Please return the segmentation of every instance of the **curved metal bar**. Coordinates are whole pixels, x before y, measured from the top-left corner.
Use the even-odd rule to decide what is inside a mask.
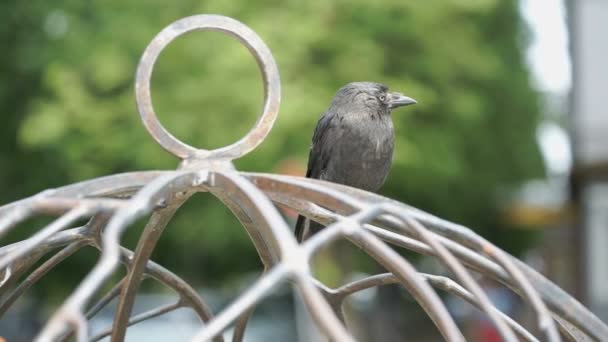
[[[347,236],[354,231],[360,229],[363,224],[381,213],[383,208],[379,206],[370,206],[350,216],[341,218],[325,228],[330,228],[328,229],[324,229],[324,233],[318,238],[309,238],[302,246],[310,259],[314,253],[323,246],[326,245],[339,238]]]
[[[465,270],[447,250],[430,236],[428,232],[418,225],[414,227],[419,235],[423,237],[428,245],[432,246],[432,250],[436,251],[434,254],[441,260],[464,282],[473,289],[475,295],[482,308],[494,321],[499,326],[499,330],[507,340],[513,341],[517,340],[512,331],[493,310],[493,306],[483,291]],[[403,219],[407,219],[409,218],[404,218],[398,213],[394,212],[393,208],[385,206],[381,207],[375,206],[386,212],[397,215]],[[376,216],[380,213],[377,212],[372,215]],[[417,297],[418,302],[422,300]],[[355,215],[360,215],[362,212]],[[352,215],[349,219],[353,217]]]
[[[213,318],[213,314],[211,308],[204,302],[193,288],[186,282],[174,273],[153,261],[149,259],[145,272],[149,276],[175,291],[180,296],[180,300],[196,312],[201,321],[207,323]],[[131,259],[132,252],[125,248],[121,248],[122,257],[124,263]],[[218,337],[217,342],[221,342],[224,340]]]
[[[35,214],[63,214],[68,211],[77,208],[87,208],[88,210],[96,212],[117,210],[124,202],[119,200],[109,199],[89,199],[67,198],[33,198],[30,202],[25,204],[23,207],[15,208],[7,213],[0,220],[0,239],[14,227],[14,226]]]
[[[436,293],[426,282],[422,281],[423,286],[416,288],[412,285],[408,286],[417,275],[416,270],[410,265],[397,253],[386,245],[380,240],[370,233],[361,230],[351,236],[353,241],[356,241],[357,245],[373,257],[379,262],[389,271],[397,276],[403,285],[407,287],[410,293],[418,293],[420,297],[427,297],[429,302],[419,301],[419,304],[423,307],[447,341],[464,341],[462,334]],[[433,316],[431,312],[437,312]]]
[[[164,314],[178,309],[183,307],[183,303],[179,301],[169,304],[144,312],[133,317],[128,321],[127,325],[131,326],[141,322]],[[112,334],[114,330],[113,331],[113,324],[89,339],[90,342],[95,342],[100,340]]]
[[[123,286],[125,278],[122,278],[118,283],[114,285],[110,291],[109,291],[101,298],[85,313],[85,317],[90,320],[92,318],[104,308],[115,298],[120,294],[121,288]]]
[[[525,278],[519,269],[513,263],[506,253],[496,247],[486,240],[476,235],[472,235],[471,241],[467,244],[477,250],[489,256],[493,259],[510,275],[511,281],[519,290],[519,292],[528,303],[532,305],[537,314],[540,329],[549,341],[561,341],[554,322],[548,310],[536,291],[532,287],[532,286]],[[418,223],[409,219],[410,224],[415,227]],[[424,231],[424,227],[419,226],[419,231]],[[393,214],[399,213],[399,210],[394,210]],[[394,206],[394,204],[386,204],[390,206]]]
[[[179,302],[184,306],[189,307],[196,312],[199,318],[205,323],[210,321],[213,317],[211,310],[205,302],[204,303],[195,290],[191,286],[178,276],[172,272],[151,260],[148,260],[145,270],[145,275],[152,278],[166,286],[172,289],[178,294],[180,298]],[[126,278],[123,278],[94,305],[89,309],[85,315],[86,319],[91,319],[95,315],[120,294],[121,288],[124,284]],[[133,259],[134,253],[127,248],[121,247],[121,263],[128,265]],[[219,342],[224,342],[223,337],[219,336],[213,340]]]
[[[288,274],[288,270],[281,265],[277,265],[264,275],[257,280],[247,291],[240,296],[217,316],[209,322],[209,324],[199,331],[191,341],[208,341],[222,333],[225,329],[245,311],[250,309],[255,304],[270,293],[279,283],[285,279]]]
[[[513,283],[520,289],[520,293],[523,297],[536,311],[540,330],[544,333],[548,341],[560,341],[560,337],[554,322],[548,310],[538,294],[529,282],[506,254],[500,249],[478,235],[474,234],[468,229],[462,229],[452,233],[457,235],[466,234],[468,241],[467,245],[489,256],[502,266],[511,277]],[[423,226],[417,226],[418,223],[410,218],[407,218],[411,226],[417,229],[418,233],[426,231]],[[431,237],[427,235],[426,242],[432,246],[434,241]],[[402,215],[400,210],[394,209],[392,214],[397,215]],[[467,286],[476,286],[476,282],[467,282]],[[395,203],[387,203],[386,205],[399,208]],[[497,317],[490,312],[485,312],[491,316]],[[476,295],[484,295],[479,290]],[[495,320],[495,323],[502,324],[504,329],[504,325]],[[440,243],[434,246],[441,247]],[[459,266],[456,262],[453,266]],[[461,235],[461,239],[466,238]],[[465,281],[462,277],[460,281]],[[473,291],[473,288],[468,289]]]
[[[234,330],[232,342],[242,342],[243,340],[245,331],[248,323],[255,309],[255,305],[253,307],[247,310],[237,319]]]
[[[559,316],[572,325],[572,327],[567,327],[570,331],[574,327],[593,338],[600,340],[608,336],[608,326],[579,302],[562,289],[547,279],[529,266],[513,257],[510,257],[513,262],[518,265],[527,279],[532,282],[534,288],[541,294],[553,313],[553,316]]]
[[[66,229],[54,234],[42,243],[37,246],[38,250],[35,253],[42,252],[44,254],[53,249],[65,246],[71,242],[81,239],[86,239],[87,230],[90,229],[86,226],[81,226],[81,227]],[[27,239],[6,246],[0,247],[0,257],[2,257],[21,247],[27,240]]]
[[[0,282],[0,288],[1,288],[7,284],[11,277],[13,272],[11,267],[9,266],[2,271],[2,279]]]
[[[173,170],[167,171],[141,171],[124,173],[101,177],[68,185],[58,188],[45,190],[37,194],[12,203],[0,206],[0,217],[4,217],[8,213],[30,205],[37,200],[53,198],[82,198],[86,197],[115,196],[128,197],[159,176],[177,172]]]
[[[291,187],[292,181],[310,184],[317,184],[324,187],[337,190],[345,196],[352,196],[357,199],[370,203],[388,203],[396,205],[413,217],[426,225],[434,232],[440,234],[442,243],[451,242],[451,247],[458,246],[460,252],[464,251],[463,247],[454,242],[446,239],[453,239],[458,242],[479,250],[480,237],[464,226],[443,220],[425,212],[379,195],[337,184],[311,179],[306,179],[299,177],[253,173],[243,173],[262,189],[267,192],[279,192],[288,188],[291,192],[296,191],[309,201],[317,201],[301,191],[299,187]],[[525,264],[508,255],[507,258],[516,263],[523,273],[530,281],[551,308],[559,315],[566,319],[589,335],[599,339],[608,334],[608,327],[577,301]],[[530,299],[530,294],[522,293],[523,289],[516,279],[512,279],[507,273],[497,272],[494,266],[493,273],[501,276],[499,279],[526,298]],[[343,215],[349,215],[351,212],[342,207],[332,206],[324,202],[323,206],[339,212]],[[552,326],[543,331],[551,338],[555,338],[555,326],[552,322]],[[290,182],[290,188],[277,183]],[[540,322],[546,322],[546,317],[539,316]],[[392,225],[396,229],[403,229],[397,225]],[[484,246],[491,245],[488,241]],[[469,260],[478,261],[474,258]]]
[[[482,289],[466,270],[444,246],[434,237],[434,233],[429,232],[426,228],[416,221],[396,210],[391,204],[384,206],[385,211],[401,219],[406,224],[414,230],[418,236],[436,252],[437,257],[449,270],[453,272],[472,294],[474,296],[480,307],[494,323],[502,337],[508,341],[518,341],[510,327],[506,323],[499,314],[497,314],[490,300]]]
[[[269,174],[243,172],[240,174],[248,179],[261,190],[267,192],[280,193],[286,196],[290,194],[298,194],[300,198],[326,208],[330,208],[344,216],[352,215],[367,205],[373,205],[381,202],[374,203],[367,201],[362,201],[356,198],[334,190],[326,185],[331,183],[307,178]]]
[[[364,231],[360,230],[350,235],[349,239],[377,260],[392,272],[399,275],[403,283],[426,311],[444,336],[450,340],[463,340],[461,333],[434,291],[429,287],[421,283],[415,278],[417,273],[413,267],[382,242]],[[294,193],[298,193],[301,197],[329,208],[339,207],[343,210],[351,211],[363,208],[362,204],[331,189],[313,183],[299,182],[303,178],[261,175],[257,174],[251,180],[261,188]],[[317,235],[323,236],[325,229]],[[314,236],[310,240],[315,241]],[[374,241],[372,245],[369,240]]]
[[[435,237],[440,240],[457,258],[469,267],[477,271],[484,273],[488,273],[496,279],[508,286],[512,286],[510,282],[509,275],[498,265],[485,257],[442,236],[439,235]],[[425,255],[436,257],[435,251],[425,243],[395,232],[387,230],[371,224],[363,224],[365,229],[378,237],[382,240],[394,245]],[[286,196],[277,195],[277,193],[271,192],[267,192],[270,198],[278,203],[286,206],[299,212],[303,215],[313,219],[327,226],[343,218],[343,216],[317,206],[303,206],[304,202],[291,199],[287,200]],[[371,220],[375,225],[377,221],[386,221],[389,217],[382,217],[384,220]],[[392,220],[390,224],[396,224]]]
[[[345,319],[343,310],[342,301],[333,294],[333,289],[329,288],[318,280],[311,276],[312,280],[314,284],[319,290],[332,309],[336,314],[341,322],[346,325],[346,321]]]
[[[185,281],[171,271],[165,268],[152,260],[148,260],[144,272],[148,276],[154,279],[175,291],[179,295],[182,302],[194,310],[203,322],[208,322],[213,318],[213,314],[210,308],[199,296],[196,291]],[[129,267],[134,258],[134,252],[124,247],[120,247],[120,261]],[[100,241],[94,241],[93,245],[101,250],[102,244]],[[118,283],[115,287],[116,291],[120,292],[120,287]],[[217,342],[221,342],[224,340],[218,337]],[[99,236],[95,236],[96,240],[101,238]],[[113,297],[108,300],[109,302]]]
[[[280,102],[280,81],[278,69],[270,50],[256,33],[245,25],[231,18],[218,15],[196,15],[177,20],[164,29],[153,39],[144,52],[140,60],[136,74],[135,91],[138,111],[145,127],[156,142],[160,144],[163,148],[181,159],[234,159],[243,156],[259,145],[268,134],[278,114]],[[177,139],[160,124],[153,109],[150,92],[150,81],[154,65],[160,53],[168,44],[181,35],[198,30],[208,30],[224,32],[234,37],[247,47],[255,58],[262,73],[264,84],[264,106],[261,114],[253,128],[242,139],[228,146],[213,150],[197,149]]]
[[[126,206],[118,210],[110,220],[102,238],[103,250],[98,263],[61,307],[51,318],[39,336],[37,337],[38,341],[47,341],[52,340],[61,335],[65,328],[66,319],[79,319],[82,315],[81,310],[100,285],[113,271],[119,261],[120,254],[119,243],[120,237],[125,227],[139,217],[147,213],[155,207],[160,200],[171,194],[189,189],[198,182],[200,175],[193,172],[188,173],[177,172],[157,178],[139,191],[129,202]]]
[[[378,205],[332,224],[313,236],[303,244],[310,256],[318,247],[335,239],[340,235],[345,235],[360,248],[386,268],[397,276],[401,283],[428,314],[445,338],[450,341],[465,341],[460,331],[437,295],[419,276],[413,266],[378,239],[360,228],[361,223],[382,212],[382,208]]]
[[[308,273],[308,263],[302,256],[302,249],[296,242],[295,238],[278,212],[267,197],[249,181],[235,172],[215,172],[210,176],[211,181],[209,187],[212,193],[214,187],[221,186],[225,191],[226,196],[223,200],[230,208],[230,203],[239,203],[247,216],[238,218],[243,222],[254,222],[253,231],[259,233],[262,240],[268,247],[276,261],[288,268],[294,275],[301,293],[307,303],[313,302],[319,305],[308,306],[314,318],[325,318],[315,320],[323,332],[333,339],[340,339],[349,336],[326,303],[319,304],[317,299],[322,297],[310,280],[302,275]],[[255,245],[256,235],[251,235]]]
[[[87,322],[85,318],[81,316],[76,316],[78,317],[70,317],[69,321],[70,325],[74,326],[74,330],[76,331],[76,341],[79,342],[87,342],[88,329]]]
[[[0,274],[4,274],[5,278],[0,289],[0,295],[4,295],[8,289],[12,286],[15,281],[19,278],[46,254],[56,248],[64,246],[73,241],[77,241],[79,238],[74,234],[61,234],[68,231],[64,231],[56,235],[63,235],[58,239],[53,239],[54,241],[47,243],[41,244],[38,249],[15,260],[7,267],[0,271]],[[3,247],[1,255],[6,255],[15,250],[26,241],[21,241],[8,246]],[[10,276],[5,276],[8,272]]]
[[[485,246],[484,250],[485,254],[490,256],[509,273],[514,282],[518,285],[525,300],[530,304],[537,314],[537,320],[539,328],[544,334],[548,341],[561,341],[561,339],[554,321],[544,302],[530,283],[525,277],[519,268],[517,268],[510,257],[506,253],[491,244],[490,246]]]
[[[46,254],[57,248],[62,248],[71,243],[82,241],[90,241],[92,233],[97,231],[106,223],[108,218],[106,214],[101,213],[94,216],[85,226],[64,230],[54,234],[43,242],[36,246],[35,250],[13,261],[10,265],[11,276],[0,288],[0,296],[4,294],[12,283],[23,274],[41,258]],[[25,240],[0,248],[0,256],[5,256],[18,250],[22,245],[26,244],[29,240]]]
[[[245,332],[249,321],[254,312],[256,307],[254,305],[249,309],[243,312],[236,322],[234,328],[232,342],[243,342]],[[262,276],[268,272],[268,268],[265,267],[262,273]]]
[[[348,296],[360,291],[373,287],[400,283],[398,279],[391,273],[384,273],[367,277],[344,285],[336,289],[329,289],[328,292],[330,296],[336,297],[339,302]],[[453,280],[447,277],[428,274],[420,273],[433,287],[437,288],[456,296],[466,301],[477,308],[482,309],[476,298],[468,291]],[[538,342],[540,341],[518,323],[502,312],[493,306],[492,310],[502,318],[518,335],[522,339],[529,342]]]
[[[15,208],[11,208],[10,212],[2,214],[0,210],[0,239],[9,232],[8,231],[21,222],[27,219],[34,211],[29,203],[25,203],[20,206]]]
[[[57,233],[45,241],[43,248],[36,253],[37,259],[52,249],[69,245],[48,260],[33,272],[12,292],[0,303],[0,311],[5,311],[10,305],[15,300],[35,282],[43,276],[53,267],[83,246],[91,243],[90,231],[97,230],[107,221],[107,217],[98,215],[85,226],[64,231]],[[146,266],[145,273],[160,282],[176,291],[180,296],[182,302],[193,309],[204,323],[209,321],[213,316],[208,306],[199,298],[197,293],[184,281],[170,271],[150,260]],[[121,281],[86,313],[85,318],[90,319],[120,293]],[[121,253],[124,255],[123,262],[130,262],[133,252],[123,248]],[[15,249],[19,247],[20,242],[13,245],[2,247],[0,250],[10,248]],[[94,242],[93,246],[101,246],[100,242]],[[217,341],[224,341],[220,337]]]
[[[145,275],[155,280],[172,289],[179,295],[182,306],[186,306],[192,309],[204,323],[209,322],[213,317],[212,311],[206,303],[199,297],[197,293],[191,286],[178,276],[172,272],[151,260],[148,261],[144,271]],[[126,277],[120,281],[85,313],[85,318],[90,319],[100,311],[115,298],[119,296],[121,289],[125,282]],[[127,248],[121,247],[121,262],[129,267],[134,259],[134,253]],[[100,249],[102,244],[98,241],[93,241],[92,245]],[[213,340],[216,342],[223,342],[224,340],[220,335]],[[65,334],[63,340],[68,338],[71,334]]]
[[[31,267],[46,254],[55,249],[64,247],[69,244],[84,241],[90,241],[89,233],[100,229],[102,225],[106,223],[108,218],[107,215],[102,213],[94,216],[85,226],[61,231],[52,235],[42,243],[37,246],[35,250],[21,257],[14,260],[5,270],[9,270],[11,274],[2,285],[0,288],[0,295],[4,295],[11,285],[27,271]],[[5,256],[19,250],[22,245],[26,244],[28,240],[25,240],[0,248],[0,256]],[[41,272],[42,266],[32,273]]]
[[[223,202],[237,217],[243,225],[250,237],[265,267],[270,267],[280,260],[288,251],[297,248],[297,244],[288,227],[276,209],[269,200],[263,201],[250,195],[252,191],[261,193],[244,178],[233,172],[215,172],[210,175],[209,191]]]
[[[560,331],[567,341],[582,342],[589,342],[594,340],[584,333],[578,328],[574,326],[570,322],[565,320],[559,316],[554,314],[553,316],[555,320],[559,323]]]
[[[127,327],[131,324],[129,319],[136,294],[147,264],[159,238],[167,224],[181,205],[190,197],[191,192],[178,197],[166,200],[167,206],[154,211],[139,240],[125,278],[125,283],[122,287],[121,295],[118,303],[111,333],[112,337],[111,340],[119,342],[124,340]]]
[[[563,290],[548,280],[529,266],[513,257],[506,256],[513,261],[522,272],[525,278],[532,282],[532,287],[537,290],[553,311],[594,338],[601,340],[608,335],[608,325],[604,324],[599,318],[587,309],[579,302]],[[479,238],[472,230],[464,226],[445,220],[416,208],[380,195],[334,183],[322,182],[326,186],[363,201],[375,203],[382,202],[394,204],[402,208],[415,218],[437,233],[462,244],[466,246],[470,245],[471,241]],[[310,180],[310,182],[321,182],[316,180]],[[258,174],[252,173],[247,173],[253,176]]]
[[[332,308],[319,290],[309,278],[309,274],[302,272],[295,272],[294,279],[302,299],[306,305],[310,314],[317,325],[330,339],[330,341],[348,342],[355,341],[342,326],[341,322],[334,313]]]
[[[28,239],[23,241],[18,249],[14,249],[5,255],[0,260],[0,269],[4,268],[17,259],[27,254],[40,244],[57,232],[63,229],[70,224],[79,219],[93,213],[92,208],[85,206],[78,206],[59,218],[36,234]]]
[[[457,243],[439,235],[435,237],[444,245],[462,262],[469,267],[481,273],[491,277],[507,286],[517,293],[519,293],[519,289],[512,283],[508,273],[497,264],[477,253]],[[403,235],[398,234],[370,224],[363,224],[364,228],[382,240],[394,245],[425,255],[436,257],[436,253],[426,244]],[[319,222],[325,225],[329,225],[339,220],[343,217],[320,207],[304,205],[302,201],[295,200],[269,192],[268,194],[272,200],[298,211],[302,214]],[[561,316],[553,315],[559,325],[560,330],[569,336],[573,333],[580,337],[583,333],[570,323],[562,319],[557,318]],[[331,305],[337,310],[339,310],[339,306],[331,296],[327,296]],[[316,283],[319,288],[327,290],[322,284]]]
[[[49,259],[47,260],[24,280],[9,294],[4,298],[0,304],[0,317],[2,317],[11,305],[36,282],[46,274],[53,268],[60,263],[87,244],[86,241],[78,241],[72,243],[66,247]]]
[[[270,188],[262,188],[272,201],[298,211],[302,215],[307,217],[327,226],[345,217],[341,215],[315,205],[311,205],[309,202],[293,198],[282,194],[273,190],[277,184],[270,182],[267,184]],[[413,251],[425,255],[432,256],[436,256],[432,248],[423,242],[414,239],[404,235],[405,232],[399,234],[376,225],[383,222],[385,226],[392,227],[395,231],[394,225],[399,224],[394,220],[387,220],[392,217],[381,217],[371,220],[373,224],[364,224],[363,227],[384,241]],[[440,235],[436,237],[453,253],[463,262],[468,266],[478,271],[488,270],[496,278],[501,282],[509,284],[510,279],[507,273],[497,264],[483,256],[459,244]]]

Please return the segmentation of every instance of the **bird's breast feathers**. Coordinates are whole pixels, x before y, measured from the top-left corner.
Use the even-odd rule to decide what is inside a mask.
[[[323,178],[351,186],[373,191],[379,188],[388,174],[392,160],[394,141],[394,134],[392,123],[378,120],[370,120],[364,123],[346,119],[340,121],[339,134],[335,135],[331,147],[332,151]]]

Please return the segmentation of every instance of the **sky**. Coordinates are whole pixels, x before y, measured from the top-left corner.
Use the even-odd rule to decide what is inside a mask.
[[[535,84],[539,90],[564,94],[571,88],[571,68],[568,50],[568,38],[566,22],[566,12],[564,0],[521,0],[520,9],[532,32],[531,44],[527,52],[527,59],[535,79]]]
[[[532,34],[531,41],[526,54],[528,64],[533,75],[534,86],[544,93],[550,93],[565,96],[571,88],[571,65],[568,47],[568,34],[566,22],[566,12],[564,0],[520,0],[520,9],[524,18],[528,23]],[[572,155],[569,135],[566,130],[556,122],[545,120],[539,126],[537,130],[537,138],[548,173],[555,175],[566,175],[572,166]]]

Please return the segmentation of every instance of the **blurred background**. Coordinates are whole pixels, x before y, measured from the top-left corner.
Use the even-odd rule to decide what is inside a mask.
[[[155,144],[142,127],[134,105],[133,76],[141,53],[156,33],[175,20],[192,14],[214,13],[232,16],[253,28],[271,48],[281,72],[283,94],[280,115],[271,134],[259,148],[235,163],[240,170],[304,175],[313,128],[338,88],[348,82],[366,80],[381,82],[418,100],[418,105],[393,113],[397,136],[393,170],[381,193],[471,228],[509,252],[526,261],[595,311],[604,320],[608,320],[608,210],[608,184],[607,113],[603,102],[608,88],[608,1],[566,0],[290,1],[85,1],[57,0],[52,2],[3,0],[0,9],[0,204],[8,203],[46,189],[113,173],[152,169],[175,169],[178,161]],[[260,110],[263,96],[258,67],[243,45],[219,33],[197,32],[173,42],[160,57],[152,81],[153,103],[163,124],[177,137],[195,146],[214,148],[233,142],[249,131]],[[198,194],[180,210],[160,240],[153,259],[191,282],[215,308],[222,308],[260,274],[262,266],[247,235],[229,211],[209,194]],[[357,337],[363,341],[432,340],[441,339],[429,320],[402,288],[388,286],[353,297],[347,309],[348,320]],[[0,320],[0,335],[11,341],[27,341],[98,259],[95,250],[82,250],[45,277]],[[254,314],[246,341],[313,341],[317,338],[296,297],[287,286],[268,299]],[[374,262],[345,243],[324,250],[314,262],[316,272],[327,285],[335,286],[366,274],[383,272]],[[131,328],[129,341],[185,340],[200,324],[186,309]],[[473,341],[497,341],[495,332],[480,313],[458,300],[446,296],[449,307]],[[533,326],[532,316],[513,294],[496,284],[482,280],[499,308]],[[171,293],[144,282],[145,295],[138,297],[135,312],[171,299]],[[42,222],[28,220],[1,244],[28,237]],[[441,266],[431,260],[408,255],[419,269],[442,273]],[[145,221],[128,229],[123,245],[133,248]],[[110,309],[93,322],[96,330],[112,322]],[[293,213],[284,213],[293,222]]]

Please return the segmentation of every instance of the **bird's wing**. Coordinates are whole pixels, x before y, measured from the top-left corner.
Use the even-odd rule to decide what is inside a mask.
[[[334,119],[338,116],[325,113],[318,122],[313,135],[309,156],[308,165],[306,176],[308,178],[320,179],[322,174],[326,167],[330,157],[333,146],[327,143],[327,138],[333,134],[330,132],[335,130]]]
[[[325,113],[318,122],[313,135],[311,148],[310,148],[308,164],[306,176],[308,178],[321,179],[330,157],[332,145],[326,143],[327,141],[327,137],[330,136],[335,129],[333,121],[336,116],[331,114]],[[295,234],[298,242],[302,242],[305,234],[304,229],[308,220],[303,216],[299,214],[295,228]],[[309,222],[309,229],[313,228],[320,229],[315,226],[319,224]]]

